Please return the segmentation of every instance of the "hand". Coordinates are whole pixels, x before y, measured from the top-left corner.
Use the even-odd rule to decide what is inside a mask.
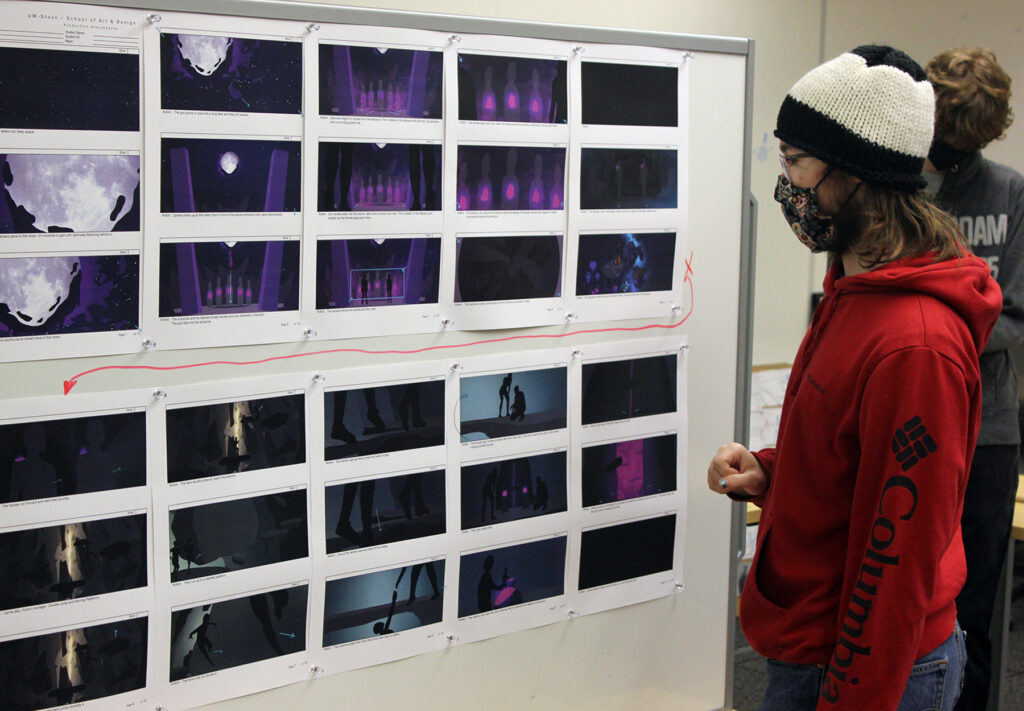
[[[757,496],[764,493],[768,487],[768,479],[758,460],[742,445],[734,442],[720,447],[712,459],[707,471],[707,482],[710,490],[720,494],[733,493],[743,496]]]

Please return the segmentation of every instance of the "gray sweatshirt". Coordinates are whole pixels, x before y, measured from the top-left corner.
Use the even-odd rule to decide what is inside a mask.
[[[1003,291],[1003,308],[987,346],[980,359],[983,393],[983,406],[978,445],[1020,444],[1017,377],[1009,351],[1024,340],[1024,176],[1009,167],[988,160],[976,152],[964,157],[946,172],[936,198],[936,202],[955,216],[974,253],[988,262],[993,275]]]

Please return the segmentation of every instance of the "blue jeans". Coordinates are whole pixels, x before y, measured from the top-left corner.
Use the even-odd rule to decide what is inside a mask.
[[[964,635],[957,623],[953,634],[936,649],[915,661],[897,711],[952,711],[960,694],[966,661]],[[788,663],[769,659],[767,663],[767,684],[764,699],[757,711],[814,711],[825,672],[824,667]]]

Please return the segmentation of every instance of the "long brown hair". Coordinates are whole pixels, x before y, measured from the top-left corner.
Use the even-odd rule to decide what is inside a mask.
[[[859,259],[864,268],[871,269],[897,259],[933,254],[935,262],[961,257],[969,248],[956,220],[923,193],[893,190],[863,182],[857,190],[857,194],[834,217],[835,230],[843,236],[848,247]],[[856,187],[851,177],[844,174],[839,179],[851,181],[851,191]]]

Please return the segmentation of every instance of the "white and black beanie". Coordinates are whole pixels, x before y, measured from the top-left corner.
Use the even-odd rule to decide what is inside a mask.
[[[926,184],[921,174],[933,137],[935,100],[933,89],[923,69],[905,53],[887,46],[864,45],[817,67],[806,74],[790,89],[779,111],[775,136],[791,146],[813,154],[821,160],[869,183],[899,190],[919,190]]]

